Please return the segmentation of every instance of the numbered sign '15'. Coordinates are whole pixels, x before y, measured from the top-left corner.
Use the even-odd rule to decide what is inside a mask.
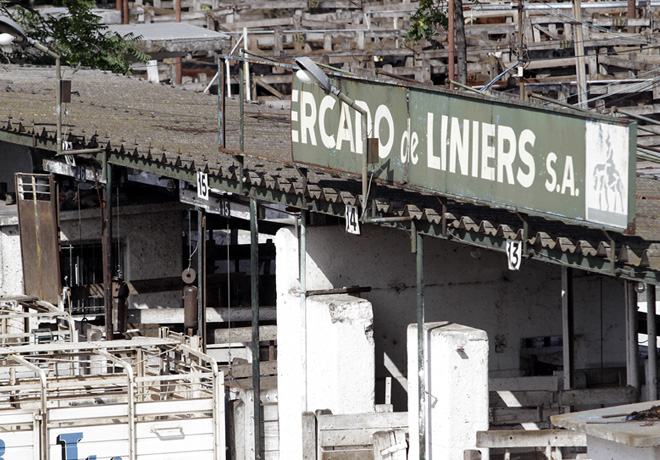
[[[346,212],[345,216],[346,220],[346,232],[353,234],[360,235],[360,229],[358,209],[356,206],[346,205]]]
[[[511,240],[507,240],[506,245],[506,250],[508,262],[508,270],[519,270],[521,264],[523,253],[523,243],[520,241]]]
[[[198,197],[204,199],[208,200],[209,196],[209,189],[208,174],[205,173],[198,170],[197,175],[197,193]]]

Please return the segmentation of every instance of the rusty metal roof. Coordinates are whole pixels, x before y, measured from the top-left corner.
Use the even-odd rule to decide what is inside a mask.
[[[288,110],[261,104],[245,103],[245,152],[239,152],[239,105],[235,98],[226,101],[226,151],[219,148],[218,121],[219,97],[98,71],[65,69],[64,77],[72,79],[73,100],[66,108],[63,124],[66,136],[79,148],[98,146],[106,148],[112,162],[192,181],[197,170],[207,171],[217,187],[236,193],[253,193],[261,199],[340,216],[344,215],[345,205],[358,203],[361,188],[359,179],[325,171],[303,171],[291,162],[290,122]],[[631,235],[624,235],[478,205],[450,200],[429,192],[381,184],[376,185],[377,211],[383,216],[412,216],[422,233],[502,251],[507,238],[525,241],[529,257],[548,262],[569,265],[588,270],[652,282],[660,282],[660,231],[655,221],[660,215],[660,165],[640,160],[637,172],[637,218]],[[55,71],[51,68],[10,66],[0,67],[0,140],[53,150],[55,119]],[[390,224],[401,228],[407,224]]]

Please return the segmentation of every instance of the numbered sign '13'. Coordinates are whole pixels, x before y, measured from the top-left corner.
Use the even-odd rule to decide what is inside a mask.
[[[353,234],[360,235],[360,228],[358,210],[357,206],[346,205],[346,212],[345,216],[346,222],[346,232]]]
[[[208,200],[209,196],[209,189],[208,174],[205,173],[198,170],[197,175],[197,193],[198,197],[204,199]]]
[[[508,261],[508,270],[519,270],[521,264],[523,253],[523,243],[520,241],[511,240],[507,240],[506,245],[506,250]]]

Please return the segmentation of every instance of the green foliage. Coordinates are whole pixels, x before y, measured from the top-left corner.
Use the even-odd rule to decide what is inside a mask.
[[[137,50],[134,44],[140,39],[131,34],[122,37],[116,33],[108,31],[106,26],[100,23],[100,17],[92,13],[95,2],[88,0],[63,0],[62,6],[68,8],[68,14],[44,16],[25,7],[17,6],[12,12],[13,18],[24,27],[26,34],[37,41],[46,44],[60,56],[63,64],[71,66],[84,66],[126,74],[130,72],[131,58],[141,62],[147,62],[149,56]],[[42,54],[26,50],[16,51],[28,62],[43,62],[50,59]]]
[[[418,10],[410,17],[410,27],[407,32],[405,38],[405,42],[417,42],[422,39],[430,40],[439,27],[447,28],[448,24],[448,19],[446,14],[435,4],[435,0],[420,0]]]

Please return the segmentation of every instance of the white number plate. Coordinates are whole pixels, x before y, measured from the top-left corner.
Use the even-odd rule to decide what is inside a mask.
[[[209,196],[209,187],[208,176],[205,172],[197,171],[197,193],[198,197],[204,199],[208,200]]]
[[[346,220],[346,232],[353,234],[360,235],[360,229],[358,209],[356,206],[346,205],[346,212],[345,216]]]
[[[523,253],[523,244],[521,241],[507,240],[506,245],[506,250],[508,261],[508,270],[519,270],[521,264]]]

